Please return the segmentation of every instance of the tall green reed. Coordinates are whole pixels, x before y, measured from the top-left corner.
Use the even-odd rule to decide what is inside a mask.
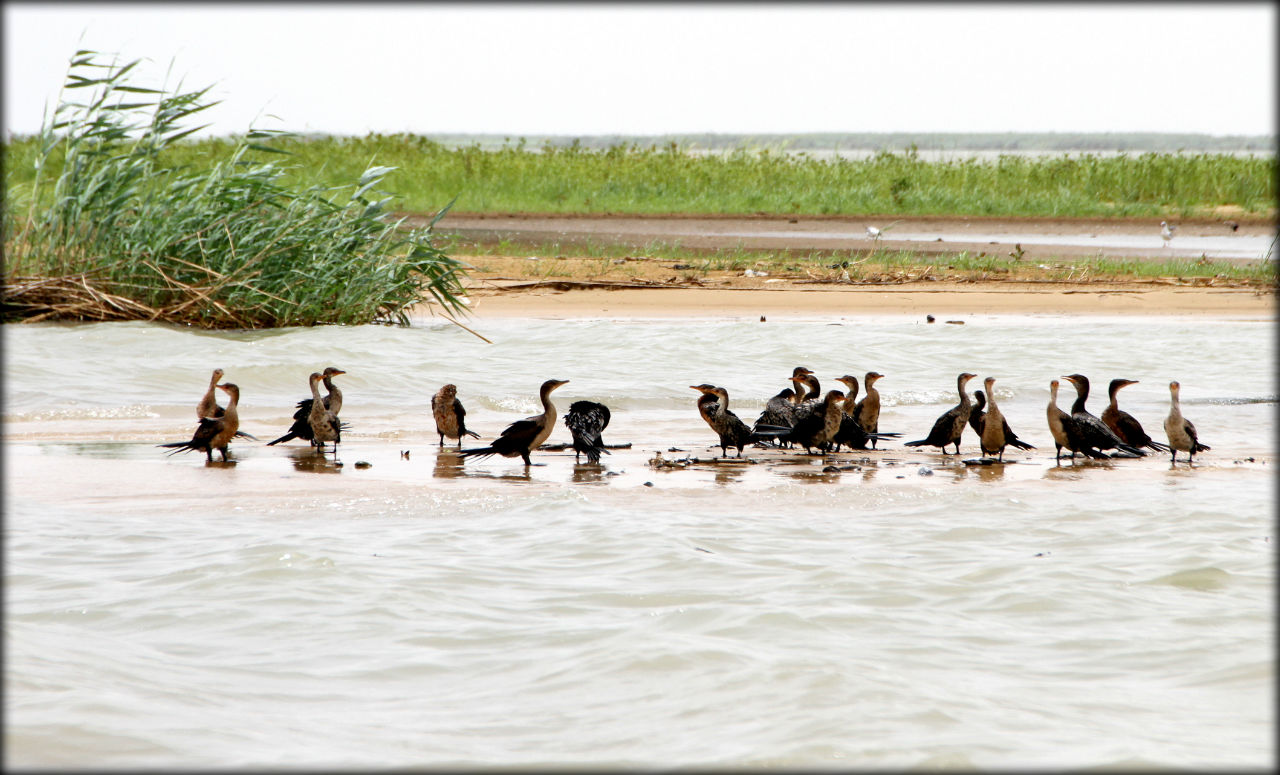
[[[153,317],[211,327],[246,327],[383,322],[408,323],[407,309],[429,297],[449,313],[464,311],[463,266],[434,244],[431,229],[449,208],[442,209],[425,229],[407,230],[387,216],[386,178],[394,166],[365,166],[352,184],[298,186],[298,173],[277,159],[294,156],[283,145],[288,133],[253,130],[234,142],[217,147],[222,153],[197,161],[182,153],[184,138],[204,127],[183,127],[186,119],[217,104],[205,99],[208,88],[186,92],[134,86],[127,78],[138,62],[102,64],[94,51],[78,51],[72,61],[58,106],[35,142],[30,182],[7,186],[8,204],[5,210],[6,287],[20,276],[80,276],[105,292],[130,299],[151,308]]]

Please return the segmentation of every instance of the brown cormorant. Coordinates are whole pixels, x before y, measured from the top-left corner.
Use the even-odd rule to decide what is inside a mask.
[[[318,446],[309,422],[313,399],[309,397],[297,402],[292,424],[288,432],[275,440],[267,442],[268,446],[296,439],[305,439],[313,446]],[[332,377],[347,373],[337,367],[326,367],[322,375],[322,380],[328,392],[323,400],[323,404],[336,418],[342,406],[342,391],[332,382]],[[340,425],[342,430],[350,427],[343,421]]]
[[[700,399],[698,406],[704,418],[719,437],[719,444],[722,448],[722,457],[727,457],[727,449],[732,446],[737,448],[737,457],[741,457],[742,450],[747,444],[762,443],[768,438],[772,438],[778,434],[788,432],[787,428],[771,426],[763,426],[754,431],[750,428],[728,408],[728,393],[725,388],[704,384],[690,387],[706,395],[715,395],[715,401],[703,403]]]
[[[878,420],[880,412],[880,395],[874,384],[885,375],[873,371],[869,371],[864,375],[863,386],[865,393],[864,397],[858,401],[849,414],[856,418],[860,427],[868,434],[878,434]],[[875,449],[877,439],[874,435],[870,437],[872,449]],[[846,401],[846,407],[852,400],[852,395]]]
[[[957,378],[957,388],[960,398],[959,404],[950,409],[938,418],[927,437],[923,439],[904,443],[904,446],[912,447],[926,445],[939,447],[943,454],[947,454],[946,449],[947,444],[954,444],[958,456],[961,437],[973,406],[965,389],[965,383],[977,375],[963,371]]]
[[[975,390],[974,395],[974,405],[969,416],[969,424],[978,436],[981,436],[985,417],[984,408],[986,404],[986,396],[983,390]],[[1036,449],[1036,447],[1018,438],[1005,420],[1002,428],[1006,444],[1023,450]]]
[[[166,448],[175,448],[169,455],[196,450],[205,450],[208,461],[212,461],[212,450],[217,449],[221,454],[223,463],[228,460],[228,446],[238,429],[238,410],[239,389],[235,384],[227,383],[216,386],[228,394],[229,400],[221,417],[214,418],[206,417],[200,418],[198,427],[190,441],[169,443],[157,445]]]
[[[997,404],[993,388],[995,381],[994,377],[989,376],[984,379],[985,392],[990,396],[979,436],[980,452],[985,455],[996,455],[998,460],[1002,462],[1003,450],[1007,443],[1004,432],[1006,425],[1004,418]]]
[[[324,444],[330,441],[333,445],[333,451],[336,459],[337,447],[340,442],[341,426],[337,417],[332,411],[325,406],[322,398],[319,393],[319,385],[324,378],[322,373],[312,373],[309,377],[309,384],[312,394],[312,399],[307,421],[312,434],[312,440],[320,453],[324,454]]]
[[[689,387],[700,392],[696,404],[700,417],[715,431],[715,426],[712,419],[716,411],[716,405],[718,401],[718,397],[715,392],[715,386],[708,383]]]
[[[521,456],[526,466],[533,465],[530,459],[530,453],[541,445],[549,436],[553,430],[557,414],[556,410],[550,399],[550,393],[563,384],[567,384],[568,380],[548,379],[540,386],[539,397],[544,410],[541,414],[528,417],[510,424],[490,446],[461,450],[460,455],[464,458],[473,457],[485,457],[496,454],[506,457]]]
[[[1138,420],[1118,407],[1118,391],[1128,385],[1135,384],[1139,381],[1117,378],[1110,382],[1108,390],[1110,402],[1100,416],[1102,420],[1122,441],[1135,447],[1146,447],[1161,452],[1171,451],[1169,447],[1150,438]]]
[[[806,453],[812,454],[812,448],[816,447],[821,451],[830,446],[841,426],[841,419],[843,415],[842,404],[845,398],[844,393],[838,390],[830,390],[823,399],[815,404],[813,411],[801,414],[789,433],[781,438],[805,446]]]
[[[222,417],[224,411],[222,407],[217,404],[216,390],[224,375],[223,369],[215,368],[212,373],[212,377],[207,390],[197,405],[197,419]]]
[[[1171,450],[1171,462],[1176,462],[1176,453],[1180,450],[1188,453],[1188,461],[1193,462],[1195,452],[1211,450],[1209,446],[1199,442],[1194,425],[1182,416],[1180,406],[1180,383],[1174,380],[1169,386],[1171,397],[1171,404],[1170,411],[1164,422],[1164,426]]]
[[[479,439],[479,434],[467,429],[465,425],[465,410],[460,400],[456,396],[457,386],[451,383],[443,386],[433,396],[431,400],[432,411],[439,437],[439,446],[443,447],[444,437],[458,440],[458,448],[460,449],[464,435]]]

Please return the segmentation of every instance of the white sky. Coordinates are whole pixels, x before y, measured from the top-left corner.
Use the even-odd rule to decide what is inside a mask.
[[[780,133],[828,131],[1145,131],[1262,134],[1275,133],[1276,11],[1273,3],[1133,5],[824,4],[816,5],[413,4],[409,5],[4,3],[4,110],[6,130],[24,135],[38,132],[46,104],[53,105],[73,52],[81,47],[149,62],[136,85],[159,85],[170,65],[187,88],[208,86],[223,103],[204,114],[213,134],[241,133],[252,123],[269,128],[361,135],[376,132],[541,134]]]

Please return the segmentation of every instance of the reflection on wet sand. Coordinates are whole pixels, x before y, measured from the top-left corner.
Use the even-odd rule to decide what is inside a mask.
[[[436,455],[433,476],[437,478],[456,478],[466,476],[462,459],[455,451],[447,449],[440,449]]]
[[[604,466],[600,464],[580,463],[575,463],[572,472],[572,481],[575,483],[602,483],[605,474],[605,470]]]
[[[341,473],[343,466],[341,461],[333,460],[320,453],[313,448],[294,448],[289,450],[288,454],[295,470],[302,472],[325,473]]]

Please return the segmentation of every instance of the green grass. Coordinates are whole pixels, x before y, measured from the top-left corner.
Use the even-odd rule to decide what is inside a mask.
[[[1068,155],[1045,157],[1006,155],[990,160],[923,161],[915,154],[882,152],[868,159],[819,158],[803,153],[737,150],[718,154],[696,154],[681,146],[646,147],[617,145],[598,151],[578,145],[527,148],[522,142],[484,151],[477,145],[453,149],[416,135],[373,135],[359,138],[281,139],[276,145],[290,153],[294,166],[282,173],[291,185],[332,188],[356,179],[371,165],[393,166],[399,171],[387,190],[399,197],[402,210],[435,213],[440,203],[457,197],[456,210],[563,213],[831,214],[962,215],[1078,217],[1148,216],[1185,218],[1212,215],[1217,207],[1239,208],[1240,213],[1262,215],[1275,212],[1277,167],[1275,156],[1243,157],[1221,154]],[[185,141],[169,149],[165,162],[176,168],[208,169],[240,143],[235,138]],[[34,140],[18,139],[7,147],[6,185],[11,189],[29,181]]]
[[[191,132],[181,122],[215,104],[204,100],[205,90],[174,94],[130,84],[127,77],[133,65],[100,64],[95,53],[81,50],[73,62],[56,112],[39,137],[23,147],[29,158],[7,155],[4,224],[6,313],[59,308],[56,297],[32,308],[13,303],[19,288],[48,287],[30,279],[78,278],[62,288],[86,287],[87,296],[103,300],[109,318],[124,304],[134,315],[212,327],[262,327],[327,323],[408,322],[406,309],[431,296],[450,312],[462,312],[461,266],[433,243],[430,229],[406,230],[386,216],[385,186],[390,167],[369,165],[344,171],[342,183],[323,186],[301,184],[308,175],[278,144],[283,138],[256,131],[231,143],[182,143]],[[66,307],[84,314],[79,301]]]

